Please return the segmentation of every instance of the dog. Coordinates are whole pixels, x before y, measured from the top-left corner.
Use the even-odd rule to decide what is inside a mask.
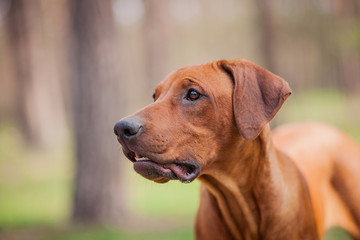
[[[187,183],[197,179],[201,182],[201,194],[195,229],[196,239],[210,240],[233,239],[321,239],[329,228],[338,226],[351,233],[354,238],[360,239],[360,186],[357,182],[360,175],[360,148],[353,140],[335,128],[321,123],[299,123],[286,125],[271,132],[268,124],[291,93],[288,83],[278,76],[244,59],[236,59],[230,61],[222,60],[199,65],[185,66],[168,75],[157,87],[154,94],[154,103],[121,120],[115,124],[114,131],[126,157],[133,162],[135,171],[147,179],[160,183],[176,180]]]

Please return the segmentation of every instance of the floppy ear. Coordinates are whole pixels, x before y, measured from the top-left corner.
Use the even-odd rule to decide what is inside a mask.
[[[291,94],[291,90],[287,82],[281,78],[270,72],[248,61],[242,59],[238,59],[233,61],[222,61],[221,64],[224,69],[232,76],[234,81],[233,100],[233,107],[236,123],[240,133],[247,140],[253,140],[259,135],[265,125],[273,118],[289,95]]]

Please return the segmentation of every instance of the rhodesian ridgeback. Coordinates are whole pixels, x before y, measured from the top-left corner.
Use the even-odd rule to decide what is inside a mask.
[[[215,61],[206,64],[182,67],[169,75],[157,86],[154,95],[154,103],[117,122],[114,129],[124,153],[134,164],[135,171],[144,177],[159,183],[175,180],[188,183],[197,178],[202,183],[200,203],[196,221],[196,239],[210,240],[245,239],[272,239],[276,240],[311,239],[321,239],[326,230],[334,226],[340,226],[352,234],[354,238],[359,238],[360,218],[360,186],[357,181],[360,177],[360,148],[354,141],[339,131],[329,126],[318,123],[291,124],[279,128],[271,135],[269,122],[278,111],[291,92],[287,82],[270,72],[244,59],[238,59],[231,61]]]

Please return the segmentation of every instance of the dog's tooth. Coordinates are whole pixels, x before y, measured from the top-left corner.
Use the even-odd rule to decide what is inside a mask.
[[[145,157],[138,157],[134,158],[138,161],[140,161],[151,160],[149,158]]]

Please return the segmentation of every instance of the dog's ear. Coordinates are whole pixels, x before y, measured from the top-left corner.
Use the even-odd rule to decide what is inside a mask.
[[[233,108],[237,127],[244,138],[248,140],[253,140],[259,135],[265,125],[273,118],[289,95],[291,94],[291,89],[286,81],[272,73],[252,63],[243,59],[238,59],[233,61],[221,61],[221,65],[232,77],[234,82],[233,99]]]

